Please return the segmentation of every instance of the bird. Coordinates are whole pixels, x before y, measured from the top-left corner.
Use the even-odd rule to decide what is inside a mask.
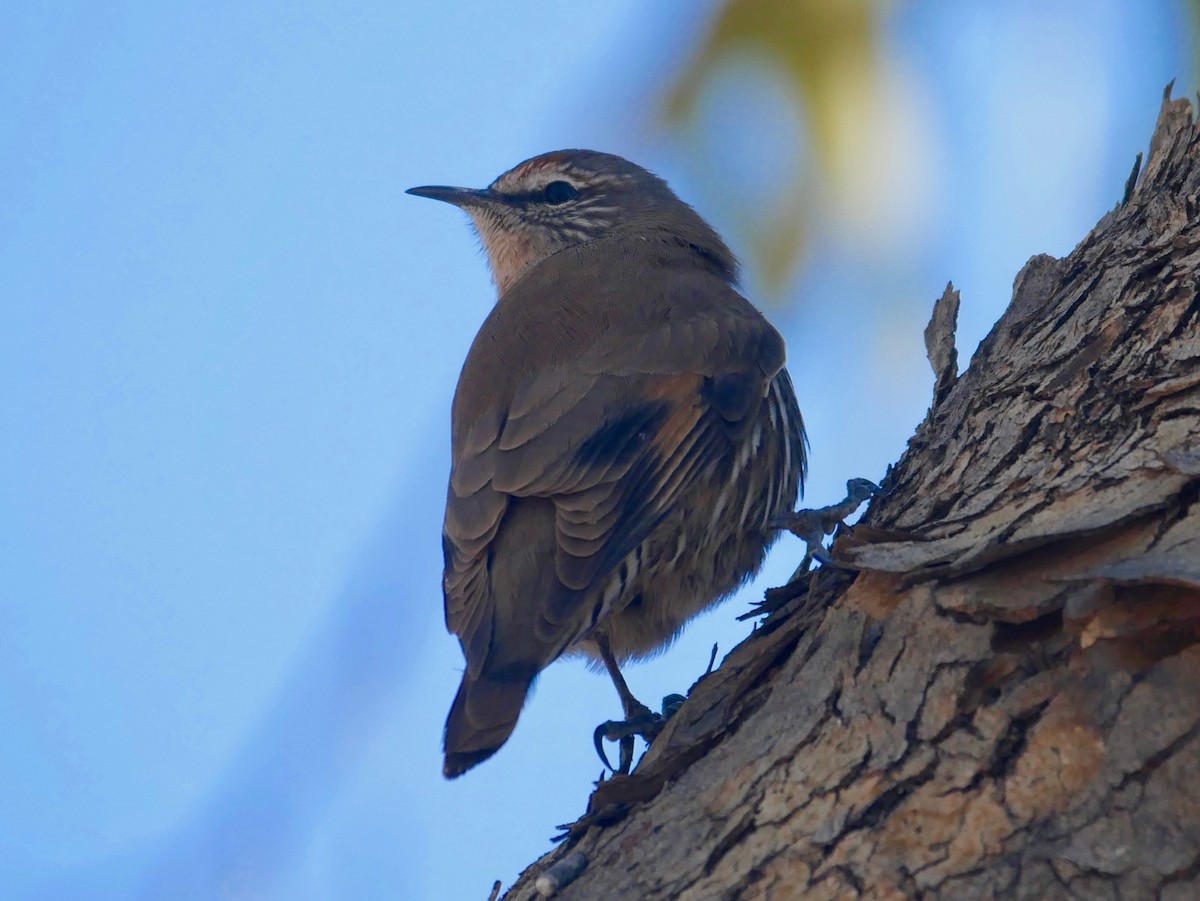
[[[550,663],[566,655],[582,655],[609,672],[629,722],[649,712],[629,691],[619,667],[669,646],[690,619],[728,596],[758,571],[778,531],[777,519],[792,510],[804,487],[807,437],[788,370],[784,338],[738,290],[739,263],[716,231],[661,178],[620,156],[591,150],[562,150],[531,157],[480,189],[431,185],[408,189],[409,194],[450,203],[467,213],[482,245],[498,295],[464,359],[451,410],[451,467],[443,528],[445,626],[459,639],[466,665],[443,731],[444,777],[453,779],[495,754],[512,734],[534,680]]]

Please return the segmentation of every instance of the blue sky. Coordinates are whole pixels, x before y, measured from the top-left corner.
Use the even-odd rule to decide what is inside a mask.
[[[439,525],[447,464],[449,399],[463,354],[492,301],[492,287],[466,222],[453,210],[402,194],[414,183],[483,184],[524,157],[556,147],[591,146],[628,155],[661,173],[738,243],[728,184],[750,199],[770,194],[771,160],[802,151],[803,129],[770,116],[779,90],[736,68],[704,94],[704,121],[688,139],[654,129],[651,98],[703,29],[704,18],[623,1],[605,4],[286,5],[208,4],[188,9],[146,3],[10,8],[0,15],[0,310],[0,894],[14,898],[478,898],[546,850],[555,826],[580,814],[598,769],[590,729],[620,711],[610,684],[573,661],[550,668],[504,752],[454,784],[440,779],[438,739],[462,659],[441,625]],[[1134,154],[1147,145],[1163,85],[1175,76],[1190,91],[1188,22],[1176,6],[1057,2],[965,5],[946,1],[897,5],[884,34],[891,90],[904,111],[871,159],[882,211],[840,215],[835,196],[809,239],[807,264],[772,317],[789,337],[791,366],[813,442],[810,502],[831,502],[848,476],[879,477],[925,412],[930,384],[920,338],[931,303],[950,278],[964,291],[959,348],[964,361],[1006,304],[1015,272],[1032,253],[1066,254],[1118,198]],[[750,593],[697,622],[669,654],[629,672],[632,689],[647,700],[684,688],[702,671],[714,640],[726,651],[748,631],[734,620]],[[788,576],[799,551],[782,543],[754,591]]]

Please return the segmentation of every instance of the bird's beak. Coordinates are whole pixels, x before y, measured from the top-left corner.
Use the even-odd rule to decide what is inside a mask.
[[[458,187],[432,185],[409,188],[406,193],[417,196],[443,201],[462,208],[485,205],[494,200],[492,193],[485,189],[474,189]]]

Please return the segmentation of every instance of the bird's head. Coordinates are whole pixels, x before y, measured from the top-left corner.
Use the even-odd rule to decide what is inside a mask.
[[[616,155],[586,150],[561,150],[531,158],[501,175],[484,190],[443,186],[426,186],[409,189],[410,194],[449,202],[463,209],[471,218],[486,251],[493,278],[501,294],[530,267],[565,248],[619,235],[666,241],[692,249],[704,263],[732,282],[736,277],[737,261],[718,235],[656,175]]]

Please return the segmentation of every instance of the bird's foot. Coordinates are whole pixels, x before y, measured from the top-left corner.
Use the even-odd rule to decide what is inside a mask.
[[[654,712],[641,703],[626,710],[626,719],[621,721],[611,720],[603,723],[594,731],[594,742],[596,750],[605,767],[617,774],[628,774],[632,765],[635,737],[641,737],[648,747],[660,733],[669,719],[679,708],[685,699],[682,695],[673,694],[664,696],[661,713]],[[613,768],[604,750],[604,740],[618,742],[620,751],[619,765]]]
[[[867,500],[880,492],[880,487],[867,479],[857,478],[847,481],[847,497],[838,503],[819,508],[799,510],[776,517],[768,524],[775,528],[787,530],[803,540],[806,545],[806,553],[799,566],[788,582],[793,582],[809,571],[814,560],[824,565],[836,565],[824,546],[824,538],[832,533]]]

